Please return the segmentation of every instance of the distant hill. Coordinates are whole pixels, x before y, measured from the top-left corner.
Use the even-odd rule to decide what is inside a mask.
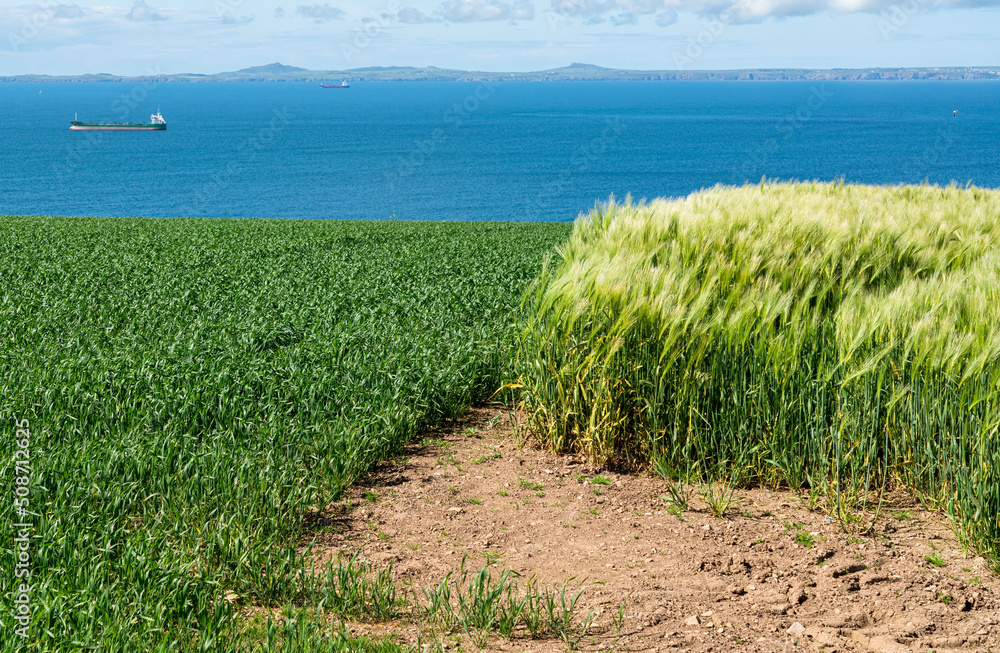
[[[276,62],[270,64],[246,68],[236,71],[236,74],[249,74],[253,75],[266,74],[280,74],[306,71],[307,69],[286,65]]]
[[[880,68],[852,69],[750,69],[728,70],[621,70],[583,63],[573,63],[565,67],[533,72],[499,72],[467,71],[434,67],[376,66],[342,70],[309,70],[276,62],[235,71],[212,74],[185,73],[154,76],[121,76],[104,73],[69,76],[27,75],[0,76],[0,81],[54,82],[103,81],[129,81],[196,82],[200,81],[313,82],[347,79],[351,81],[580,81],[588,80],[649,81],[717,81],[721,80],[768,81],[903,80],[1000,80],[1000,67]]]
[[[586,63],[570,63],[572,64],[556,70],[571,70],[604,71],[614,70],[608,68]]]

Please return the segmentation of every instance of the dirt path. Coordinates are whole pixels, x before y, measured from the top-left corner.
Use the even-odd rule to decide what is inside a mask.
[[[796,649],[834,651],[1000,650],[1000,578],[992,575],[983,560],[964,556],[946,520],[902,495],[877,524],[874,537],[850,536],[792,492],[738,491],[743,499],[723,518],[714,518],[698,497],[679,518],[667,510],[665,482],[650,475],[600,474],[609,484],[594,484],[595,471],[575,459],[516,445],[506,413],[495,407],[476,409],[449,427],[427,433],[423,444],[408,449],[405,460],[381,466],[344,505],[330,508],[316,537],[320,560],[361,549],[367,559],[393,560],[398,576],[423,587],[439,581],[466,556],[476,570],[488,559],[547,584],[584,578],[583,611],[600,611],[582,650],[791,651]],[[561,642],[493,637],[486,649],[537,653],[565,650]],[[404,641],[415,641],[414,624],[359,629],[394,631]],[[625,622],[619,632],[611,624],[624,600]],[[446,638],[453,648],[463,645],[460,638]],[[940,567],[925,559],[939,555]]]

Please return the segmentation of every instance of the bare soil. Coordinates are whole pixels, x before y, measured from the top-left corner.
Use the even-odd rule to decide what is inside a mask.
[[[478,569],[488,560],[549,585],[566,581],[585,590],[580,602],[584,614],[595,610],[595,624],[580,645],[581,650],[648,651],[935,651],[1000,649],[1000,581],[981,558],[966,557],[945,517],[925,510],[906,493],[897,493],[867,535],[846,532],[820,508],[809,509],[807,497],[789,491],[739,490],[739,500],[723,518],[715,518],[695,493],[690,510],[676,515],[668,512],[665,481],[651,474],[619,474],[589,468],[585,462],[516,441],[509,414],[500,406],[477,407],[459,420],[429,432],[401,458],[382,465],[342,503],[328,508],[313,528],[320,562],[359,550],[365,560],[393,561],[398,578],[421,588],[438,582],[468,555],[468,565]],[[494,635],[486,650],[541,653],[566,649],[559,641],[506,640]],[[353,625],[354,632],[390,633],[406,643],[415,642],[420,624],[402,622],[385,625]],[[423,631],[423,640],[471,650],[467,639]],[[624,600],[624,626],[618,631],[612,624]],[[596,473],[608,479],[609,485],[594,484]],[[941,567],[928,561],[927,556],[940,556]]]

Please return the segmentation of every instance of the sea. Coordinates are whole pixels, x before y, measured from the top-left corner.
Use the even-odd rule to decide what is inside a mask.
[[[985,81],[739,82],[356,82],[346,89],[322,89],[318,83],[180,83],[174,82],[0,83],[0,214],[26,215],[517,221],[569,221],[609,198],[679,197],[716,184],[739,185],[766,179],[843,181],[873,184],[928,183],[1000,187],[1000,83]],[[146,122],[159,109],[169,125],[165,132],[78,132],[69,130],[70,120]]]

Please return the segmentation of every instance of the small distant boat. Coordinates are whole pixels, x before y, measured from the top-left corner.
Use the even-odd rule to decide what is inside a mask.
[[[321,88],[349,88],[350,86],[347,80],[343,80],[341,84],[321,84]]]
[[[150,123],[91,123],[75,120],[71,122],[70,130],[91,131],[162,131],[166,130],[166,122],[159,111],[155,114],[150,115]]]

